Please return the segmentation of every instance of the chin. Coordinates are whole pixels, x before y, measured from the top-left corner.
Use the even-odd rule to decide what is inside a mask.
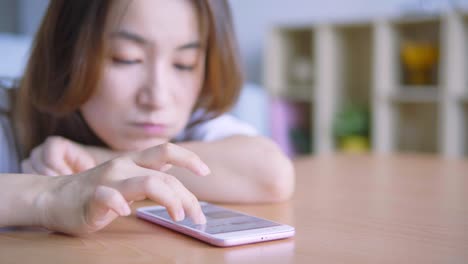
[[[145,137],[128,135],[126,136],[122,136],[118,138],[114,138],[114,140],[108,140],[108,145],[112,150],[125,152],[129,152],[140,151],[162,144],[166,143],[170,141],[168,138],[157,138]]]
[[[141,142],[141,143],[133,145],[130,150],[133,151],[141,151],[155,146],[163,144],[169,142],[169,140],[164,140],[160,139],[162,140],[153,140],[145,142]]]

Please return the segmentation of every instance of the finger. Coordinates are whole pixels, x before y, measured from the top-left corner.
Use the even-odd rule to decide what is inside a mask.
[[[139,176],[119,181],[114,187],[124,196],[127,201],[138,201],[147,198],[167,208],[169,215],[176,221],[182,221],[185,217],[184,209],[181,201],[178,195],[171,188],[156,177],[152,176]]]
[[[160,170],[167,164],[171,164],[180,167],[185,168],[197,174],[202,176],[210,174],[210,170],[206,164],[194,153],[186,149],[176,145],[170,143],[166,143],[161,145],[156,146],[143,151],[134,153],[131,157],[136,164],[145,168],[156,170]]]
[[[156,176],[154,171],[147,169],[142,169],[141,175],[154,175],[151,177],[157,177],[162,183],[167,185],[168,187],[172,189],[174,193],[178,196],[182,203],[182,206],[186,215],[187,215],[196,223],[202,224],[206,223],[206,218],[202,210],[199,202],[195,195],[188,190],[177,178],[171,175],[163,173],[157,173]]]
[[[58,173],[51,169],[46,166],[42,161],[42,147],[37,147],[32,151],[30,160],[33,170],[37,172],[42,175],[51,176],[58,176]]]
[[[39,173],[34,170],[31,165],[30,160],[23,160],[21,164],[22,172],[25,173],[30,174],[34,174],[39,175]]]
[[[48,168],[41,162],[37,160],[32,160],[31,163],[32,169],[39,174],[42,175],[56,177],[54,176],[58,176],[58,173]]]
[[[206,224],[206,218],[202,210],[199,202],[195,195],[188,190],[177,178],[171,175],[166,175],[162,176],[163,181],[180,197],[185,214],[189,216],[193,221],[194,223],[201,224]]]
[[[65,150],[65,160],[74,173],[79,172],[80,172],[93,168],[96,164],[94,160],[89,153],[84,150],[80,147],[70,142],[70,144],[67,144]]]
[[[51,144],[44,144],[42,152],[42,162],[48,167],[54,170],[60,175],[68,175],[73,174],[72,170],[67,164],[65,160],[65,140],[62,140],[58,145],[57,143]]]
[[[159,184],[159,190],[162,187],[167,186],[181,203],[184,214],[188,215],[195,223],[203,224],[206,223],[206,218],[202,211],[198,200],[178,179],[171,175],[166,174],[157,172],[147,169],[142,169],[141,175],[151,175],[146,177],[152,177],[155,184]],[[144,196],[140,193],[145,188],[133,185],[131,191],[135,196],[135,193],[141,195],[140,197],[126,197],[128,200],[132,198],[138,198],[145,199],[141,197]],[[151,189],[152,186],[150,186],[149,191],[143,195],[150,198],[151,192],[155,195],[159,195],[159,193],[154,193],[156,191],[157,192],[158,190]],[[124,190],[123,193],[127,193]]]
[[[131,214],[131,210],[128,204],[121,194],[116,190],[112,188],[105,186],[98,186],[96,189],[94,194],[88,205],[87,218],[87,223],[96,228],[101,229],[112,221],[118,216],[127,216]]]

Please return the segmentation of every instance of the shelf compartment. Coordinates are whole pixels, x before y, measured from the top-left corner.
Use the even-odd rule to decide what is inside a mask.
[[[429,152],[434,153],[438,151],[438,133],[439,135],[438,126],[439,122],[438,105],[433,103],[420,103],[416,104],[404,104],[398,105],[397,113],[396,139],[398,151],[407,152]]]
[[[373,31],[371,25],[352,25],[350,26],[339,26],[337,29],[339,43],[338,47],[339,59],[337,75],[339,87],[340,101],[343,103],[349,103],[370,106],[370,100],[372,81],[372,75],[373,69],[372,65],[373,43]]]
[[[289,157],[293,157],[312,153],[313,149],[313,145],[312,141],[313,137],[312,104],[307,102],[299,102],[282,98],[272,97],[270,103],[270,121],[272,138]]]
[[[267,76],[277,76],[273,78],[268,78],[265,82],[272,93],[277,96],[283,96],[294,99],[299,99],[304,100],[313,96],[313,85],[315,81],[314,40],[314,33],[313,28],[289,28],[288,27],[275,29],[270,35],[271,43],[265,58],[266,62],[265,68]]]
[[[289,54],[287,64],[287,70],[285,73],[287,76],[287,83],[293,87],[313,86],[315,76],[314,71],[314,58],[313,54],[314,50],[314,42],[312,29],[302,29],[300,30],[290,30],[284,33],[290,36],[286,37],[289,41]]]
[[[372,24],[364,24],[337,25],[335,32],[338,44],[336,50],[338,54],[337,59],[337,69],[335,75],[337,82],[337,102],[334,116],[333,117],[333,148],[342,151],[359,151],[366,151],[372,141],[372,135],[354,135],[362,142],[366,142],[366,144],[359,144],[356,150],[352,150],[341,143],[343,139],[339,140],[336,135],[337,122],[343,123],[350,122],[343,119],[343,116],[353,116],[360,115],[360,111],[356,112],[356,109],[360,109],[370,111],[373,68],[373,63],[372,56],[374,47],[373,42],[373,29]],[[371,130],[369,126],[368,131]]]
[[[441,39],[440,35],[441,19],[434,17],[427,17],[423,18],[410,18],[404,19],[395,23],[396,27],[398,48],[399,63],[398,68],[399,80],[402,85],[427,85],[438,86],[440,80],[440,76]]]

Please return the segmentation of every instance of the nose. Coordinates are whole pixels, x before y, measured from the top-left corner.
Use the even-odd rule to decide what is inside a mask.
[[[170,104],[171,99],[170,86],[170,77],[169,72],[166,71],[163,64],[158,64],[156,63],[152,66],[147,67],[147,72],[145,80],[142,83],[141,90],[140,88],[137,97],[137,101],[138,105],[146,110],[155,110],[163,108]]]

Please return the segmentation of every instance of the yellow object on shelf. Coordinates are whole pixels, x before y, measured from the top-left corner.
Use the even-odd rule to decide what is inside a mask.
[[[367,137],[361,136],[348,136],[343,138],[340,142],[340,148],[342,152],[349,153],[363,153],[368,152],[370,147],[369,140]]]
[[[426,85],[430,84],[434,82],[434,67],[438,64],[439,52],[438,48],[435,44],[428,42],[406,42],[402,44],[401,49],[401,56],[407,78],[408,84],[415,85]]]

